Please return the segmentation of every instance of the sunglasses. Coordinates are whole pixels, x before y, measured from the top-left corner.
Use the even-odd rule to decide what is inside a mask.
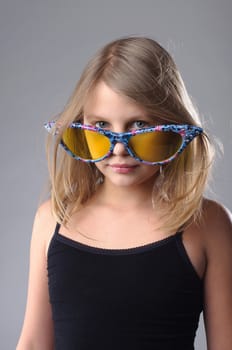
[[[180,125],[176,124],[166,125],[161,125],[139,129],[121,133],[118,133],[96,127],[74,122],[67,128],[63,131],[60,142],[65,151],[75,159],[87,162],[98,162],[110,156],[113,152],[116,143],[122,143],[130,156],[143,163],[150,165],[163,165],[175,159],[187,146],[194,138],[202,133],[203,129],[199,127],[191,125]],[[58,135],[59,131],[55,127],[57,122],[53,121],[44,124],[47,131]]]

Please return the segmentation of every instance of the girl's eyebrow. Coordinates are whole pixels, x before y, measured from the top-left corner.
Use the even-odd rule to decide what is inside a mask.
[[[134,115],[127,117],[128,121],[139,120],[141,119],[149,121],[153,121],[155,119],[145,114],[136,114],[138,115]],[[103,116],[91,114],[83,114],[83,117],[88,119],[89,120],[107,120],[108,118],[107,116]]]
[[[102,116],[91,114],[85,114],[84,112],[83,117],[87,118],[91,120],[92,119],[104,119],[104,117]]]
[[[83,120],[84,119],[89,123],[94,123],[100,121],[107,121],[108,118],[106,117],[101,116],[97,115],[94,115],[90,114],[92,115],[86,114],[88,115],[84,114],[83,116]]]

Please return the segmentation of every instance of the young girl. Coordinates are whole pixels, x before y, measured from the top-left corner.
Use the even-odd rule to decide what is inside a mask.
[[[221,205],[202,197],[212,160],[212,146],[191,103],[180,75],[170,55],[156,42],[148,38],[128,37],[110,43],[97,53],[87,66],[69,102],[57,119],[44,125],[50,133],[48,154],[51,184],[50,200],[42,205],[36,214],[32,237],[28,297],[25,319],[17,350],[127,349],[186,350],[194,349],[194,340],[201,311],[203,311],[208,345],[208,350],[232,350],[232,232],[229,216]]]

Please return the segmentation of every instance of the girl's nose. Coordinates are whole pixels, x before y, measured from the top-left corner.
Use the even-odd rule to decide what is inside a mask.
[[[113,152],[114,155],[128,155],[128,153],[125,146],[122,142],[117,142],[114,147]]]

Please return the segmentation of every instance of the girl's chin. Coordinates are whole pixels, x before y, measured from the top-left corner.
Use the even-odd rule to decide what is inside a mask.
[[[129,176],[122,176],[126,174],[123,174],[117,173],[118,176],[113,177],[109,178],[110,177],[105,178],[104,182],[107,184],[109,184],[111,186],[125,188],[125,189],[130,188],[140,188],[145,186],[149,184],[150,187],[154,182],[154,176],[147,179],[134,178]]]

